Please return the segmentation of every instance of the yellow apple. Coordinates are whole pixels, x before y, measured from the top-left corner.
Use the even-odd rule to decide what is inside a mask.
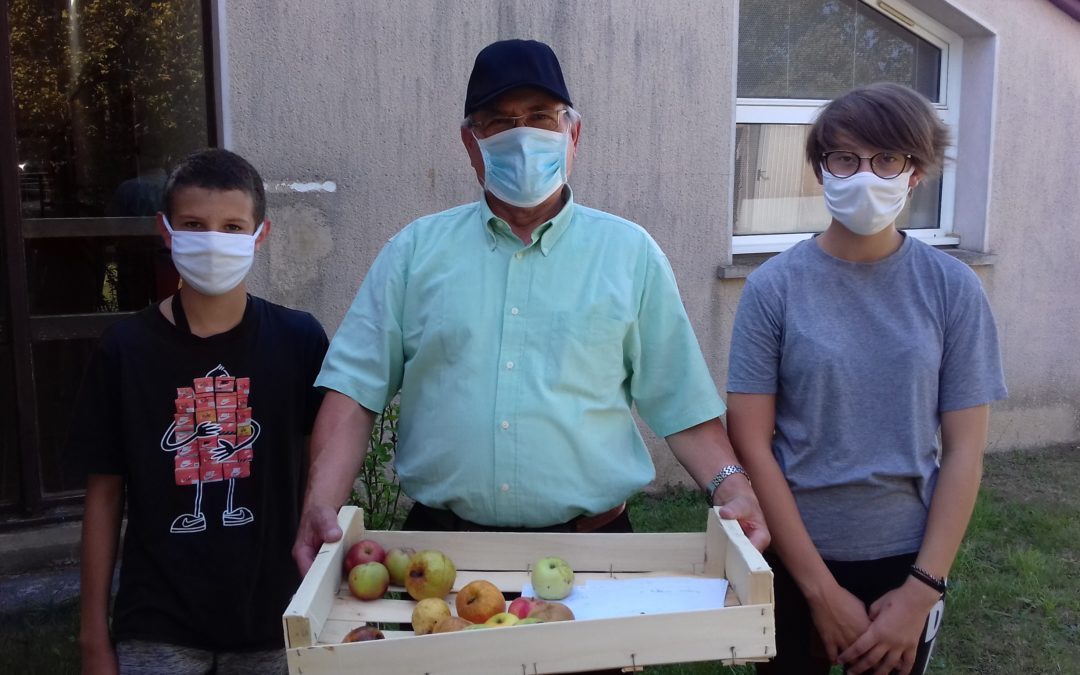
[[[413,609],[411,620],[413,630],[416,635],[424,635],[432,633],[435,625],[443,619],[451,616],[451,611],[447,602],[440,598],[426,598],[419,601]]]

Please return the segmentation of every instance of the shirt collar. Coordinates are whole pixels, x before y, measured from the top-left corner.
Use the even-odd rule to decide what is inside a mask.
[[[574,204],[572,190],[568,184],[563,187],[565,198],[564,206],[553,218],[537,227],[533,234],[534,244],[539,236],[539,247],[543,255],[547,256],[552,248],[569,226],[573,218]],[[511,237],[515,237],[507,223],[493,213],[485,198],[481,198],[480,202],[481,218],[484,223],[490,249],[494,250],[497,245],[497,236],[500,232]]]

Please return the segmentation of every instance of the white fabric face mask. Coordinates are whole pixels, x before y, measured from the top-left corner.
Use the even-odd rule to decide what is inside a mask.
[[[485,171],[484,188],[502,201],[517,207],[530,207],[538,205],[563,186],[568,179],[566,158],[570,136],[568,132],[559,132],[527,127],[517,127],[477,141],[484,163]]]
[[[905,206],[909,189],[909,179],[913,172],[913,168],[891,179],[884,179],[869,171],[859,172],[847,178],[839,178],[831,174],[822,166],[823,189],[826,206],[832,216],[853,233],[865,236],[876,234],[892,224]]]
[[[175,266],[183,281],[200,293],[210,296],[221,295],[236,288],[243,280],[252,266],[256,242],[264,227],[261,223],[253,235],[237,233],[174,231],[167,218],[163,215],[163,222],[171,237],[171,256]]]

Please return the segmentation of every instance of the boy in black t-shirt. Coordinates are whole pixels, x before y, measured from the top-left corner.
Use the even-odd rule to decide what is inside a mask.
[[[329,342],[314,317],[246,294],[244,279],[269,232],[262,179],[250,164],[230,151],[201,151],[185,159],[169,177],[157,223],[183,283],[175,295],[113,325],[103,336],[91,362],[74,417],[70,442],[89,463],[82,545],[82,599],[80,640],[84,672],[267,673],[286,671],[281,615],[300,580],[290,554],[298,522],[304,448],[320,400],[313,383]],[[128,520],[110,637],[109,598],[125,500]]]

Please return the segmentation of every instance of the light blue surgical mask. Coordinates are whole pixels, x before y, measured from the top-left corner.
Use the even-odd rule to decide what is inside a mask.
[[[517,127],[477,141],[484,163],[485,171],[484,188],[503,202],[517,207],[532,207],[538,205],[562,187],[568,180],[566,159],[569,141],[569,133],[551,131],[529,127]]]

